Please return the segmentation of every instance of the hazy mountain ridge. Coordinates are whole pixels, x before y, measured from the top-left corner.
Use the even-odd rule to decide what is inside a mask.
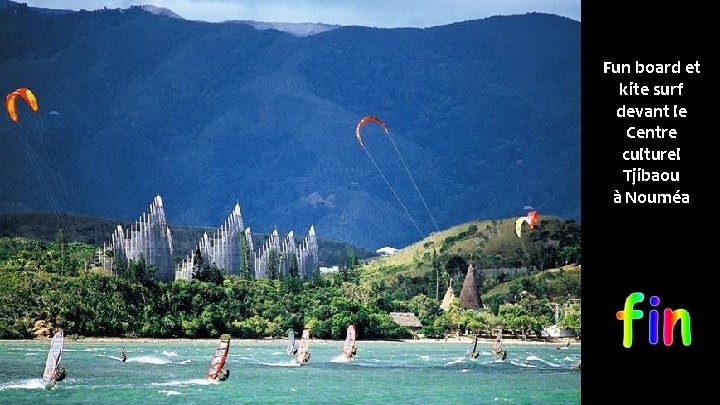
[[[37,93],[41,109],[39,130],[21,110],[27,142],[40,157],[47,151],[55,158],[70,199],[60,210],[110,217],[135,218],[158,191],[163,194],[169,222],[211,226],[220,222],[238,199],[247,224],[255,231],[270,232],[273,228],[302,230],[315,223],[320,235],[372,248],[388,245],[400,246],[421,238],[355,139],[354,124],[366,113],[383,117],[441,229],[471,219],[521,215],[523,205],[535,205],[543,212],[571,218],[579,218],[579,22],[542,14],[492,18],[425,29],[379,29],[346,26],[303,38],[271,30],[260,31],[244,24],[215,24],[169,18],[133,9],[41,15],[28,10],[0,10],[0,88],[10,91],[25,85]],[[0,210],[13,212],[47,210],[47,192],[37,185],[36,176],[14,131],[3,121],[0,136],[8,141],[0,162]],[[366,146],[425,235],[435,229],[391,144],[380,131],[369,126],[365,128]],[[46,149],[38,140],[39,131],[45,135]],[[57,195],[63,187],[56,185],[49,192]]]
[[[342,27],[340,25],[336,25],[316,23],[294,23],[272,22],[262,22],[247,20],[230,20],[226,23],[236,23],[249,25],[259,30],[273,30],[285,32],[295,36],[302,37],[314,35]]]

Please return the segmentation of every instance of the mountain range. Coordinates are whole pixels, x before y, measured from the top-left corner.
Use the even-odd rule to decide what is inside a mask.
[[[522,216],[528,204],[547,214],[576,219],[580,217],[580,23],[566,18],[538,13],[496,17],[422,29],[410,28],[384,29],[354,26],[290,25],[235,21],[216,23],[184,20],[170,11],[143,7],[70,12],[48,11],[0,0],[0,92],[29,87],[38,98],[38,113],[18,102],[20,121],[0,120],[0,213],[63,212],[134,221],[158,192],[163,196],[169,223],[216,228],[239,201],[246,224],[256,232],[303,232],[314,224],[319,236],[369,248],[408,245],[434,231],[474,219]],[[354,126],[365,115],[379,116],[389,128],[389,136],[373,123],[362,127],[365,148],[358,144]]]

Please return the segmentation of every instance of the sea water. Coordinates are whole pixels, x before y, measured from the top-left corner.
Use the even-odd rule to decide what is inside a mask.
[[[469,344],[457,342],[379,342],[357,341],[357,356],[348,363],[339,357],[342,341],[310,341],[311,359],[300,367],[285,352],[286,343],[282,341],[232,340],[226,367],[232,371],[226,382],[211,382],[204,377],[217,342],[208,340],[171,340],[151,342],[131,341],[66,341],[61,365],[67,369],[67,378],[48,391],[41,379],[50,341],[0,341],[0,404],[177,404],[242,403],[373,404],[495,404],[499,403],[580,404],[580,371],[572,368],[580,359],[580,345],[560,348],[560,345],[508,343],[504,345],[508,353],[505,362],[490,353],[490,345],[479,344],[480,357],[470,360],[463,357]],[[127,362],[121,362],[119,354],[122,347],[127,353]]]

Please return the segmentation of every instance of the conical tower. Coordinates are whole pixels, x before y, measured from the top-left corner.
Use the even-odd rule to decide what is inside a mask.
[[[477,292],[477,287],[475,279],[474,270],[471,263],[468,267],[467,275],[466,275],[460,295],[460,307],[466,309],[480,309],[480,299]]]

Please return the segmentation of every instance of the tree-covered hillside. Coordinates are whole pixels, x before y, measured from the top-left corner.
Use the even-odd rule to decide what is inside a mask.
[[[152,280],[153,268],[141,259],[121,268],[114,274],[97,267],[95,246],[67,241],[62,232],[51,242],[22,238],[0,237],[0,338],[27,338],[44,333],[48,327],[63,327],[68,335],[100,336],[187,337],[216,337],[225,332],[238,337],[282,336],[289,327],[297,331],[309,327],[317,338],[342,338],[348,323],[356,324],[360,338],[399,338],[413,336],[411,331],[394,323],[389,312],[414,312],[423,323],[422,334],[429,337],[441,337],[450,333],[466,332],[487,333],[498,327],[520,334],[536,333],[553,321],[553,305],[580,298],[579,265],[549,270],[559,262],[577,263],[580,259],[579,226],[573,222],[554,218],[543,218],[536,228],[517,238],[509,220],[480,221],[461,225],[442,232],[393,256],[365,263],[348,246],[342,257],[340,270],[303,279],[293,275],[266,280],[224,275],[213,263],[198,264],[194,280],[159,283]],[[480,311],[461,309],[456,299],[447,311],[440,310],[440,302],[449,280],[463,280],[469,262],[476,268],[479,292],[487,308]],[[565,322],[568,328],[579,330],[579,308],[573,309]],[[484,267],[489,265],[509,266],[504,269]],[[457,296],[461,281],[453,284]]]

